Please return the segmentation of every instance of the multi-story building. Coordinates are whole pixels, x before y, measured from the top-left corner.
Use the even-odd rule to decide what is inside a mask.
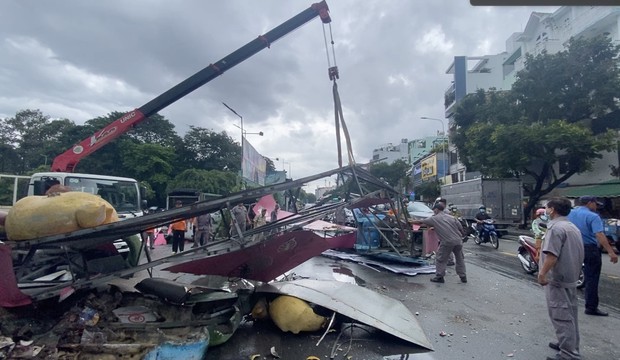
[[[446,72],[454,77],[445,93],[445,116],[449,119],[453,116],[455,107],[464,96],[480,89],[510,89],[516,79],[516,75],[525,65],[526,54],[538,55],[543,51],[554,53],[565,49],[566,42],[572,37],[606,34],[616,43],[620,43],[620,6],[565,6],[552,13],[532,12],[523,32],[514,33],[506,40],[506,51],[496,55],[476,56],[456,56]],[[583,185],[615,180],[610,174],[609,165],[620,166],[618,152],[606,152],[601,154],[604,157],[595,163],[591,172],[573,175],[564,186]],[[452,153],[450,171],[453,182],[465,180],[473,177],[458,160],[458,155]],[[561,175],[563,167],[561,163],[556,165],[556,171]]]
[[[410,162],[410,164],[414,164],[421,159],[425,157],[430,153],[432,149],[440,146],[447,141],[447,137],[441,132],[437,132],[437,135],[433,136],[427,136],[422,138],[414,139],[408,143],[408,151]]]
[[[402,160],[410,164],[409,154],[409,150],[408,141],[405,137],[405,139],[401,139],[400,143],[396,145],[389,143],[381,146],[373,150],[373,156],[371,162],[374,163],[384,163],[391,164],[397,160]]]

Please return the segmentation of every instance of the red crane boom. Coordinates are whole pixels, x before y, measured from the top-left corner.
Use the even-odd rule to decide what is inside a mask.
[[[73,172],[79,161],[131,129],[150,116],[154,114],[222,74],[227,70],[247,59],[270,45],[274,42],[317,16],[325,23],[331,22],[329,15],[329,9],[325,1],[313,4],[307,9],[266,33],[213,64],[209,65],[142,106],[125,114],[88,138],[83,140],[55,158],[52,164],[51,171],[60,172]]]

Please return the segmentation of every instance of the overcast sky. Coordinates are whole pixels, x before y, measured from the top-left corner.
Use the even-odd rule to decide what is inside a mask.
[[[312,1],[260,0],[183,0],[109,0],[103,1],[57,0],[52,1],[0,0],[0,117],[12,117],[20,109],[38,109],[52,118],[69,118],[78,124],[113,111],[127,111],[141,106],[209,64],[217,61],[309,7]],[[437,121],[421,120],[421,116],[444,118],[443,95],[453,77],[444,73],[456,55],[477,56],[505,51],[505,41],[514,32],[522,31],[532,11],[553,12],[558,7],[472,7],[467,0],[329,0],[336,59],[340,74],[338,86],[356,162],[364,163],[372,159],[372,149],[388,143],[398,144],[402,138],[412,139],[434,134],[442,128]],[[327,74],[328,65],[321,22],[318,17],[160,112],[175,125],[178,133],[183,136],[190,125],[226,132],[240,142],[239,118],[223,106],[223,101],[242,115],[246,132],[264,132],[264,137],[248,134],[247,138],[261,154],[275,159],[277,170],[285,168],[295,179],[337,168],[337,153],[332,86]]]

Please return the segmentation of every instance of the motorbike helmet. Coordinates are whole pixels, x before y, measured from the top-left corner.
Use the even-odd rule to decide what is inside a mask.
[[[541,208],[535,211],[537,212],[535,213],[537,217],[545,214],[545,209]]]
[[[479,212],[486,212],[486,207],[483,205],[479,207]]]

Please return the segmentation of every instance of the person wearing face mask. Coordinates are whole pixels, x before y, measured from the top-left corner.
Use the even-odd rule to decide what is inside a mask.
[[[598,307],[599,303],[598,286],[602,265],[601,247],[606,249],[612,263],[618,263],[618,257],[609,243],[604,233],[604,226],[600,216],[596,213],[597,207],[604,205],[592,196],[582,196],[579,200],[580,205],[570,212],[568,219],[580,229],[585,250],[584,267],[585,294],[585,314],[589,315],[604,316],[608,316],[608,313],[601,311]]]
[[[479,212],[475,215],[475,219],[477,223],[476,227],[479,235],[479,237],[482,233],[482,228],[484,220],[491,219],[491,216],[487,213],[486,209],[487,208],[483,205],[479,207]]]
[[[534,261],[538,261],[540,254],[540,250],[542,245],[543,239],[546,229],[546,224],[548,220],[548,216],[547,216],[544,208],[541,208],[536,211],[536,218],[532,222],[531,229],[534,234],[535,242],[535,246],[537,250],[537,253]]]
[[[547,357],[547,360],[562,359],[580,359],[579,348],[578,312],[577,290],[576,286],[584,256],[584,248],[581,238],[580,230],[565,217],[571,213],[571,202],[565,198],[553,198],[546,204],[546,212],[550,219],[547,229],[541,255],[538,278],[538,283],[544,287],[546,302],[550,319],[555,331],[557,342],[550,342],[549,347],[559,352],[553,357]]]

